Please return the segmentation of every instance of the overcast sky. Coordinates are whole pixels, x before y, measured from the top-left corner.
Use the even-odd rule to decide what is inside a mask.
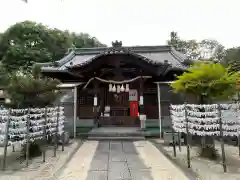
[[[110,45],[112,40],[122,40],[124,45],[164,45],[169,37],[169,33],[174,30],[178,32],[183,39],[196,39],[198,40],[206,38],[216,39],[226,47],[236,46],[240,45],[240,13],[239,8],[240,4],[239,0],[29,0],[28,5],[19,0],[0,0],[0,32],[4,31],[11,25],[17,22],[27,20],[37,21],[49,26],[76,32],[86,32],[93,36],[97,37],[103,43]]]

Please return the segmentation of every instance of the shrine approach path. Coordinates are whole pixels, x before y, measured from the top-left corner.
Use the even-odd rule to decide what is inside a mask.
[[[68,163],[58,178],[60,180],[165,180],[169,179],[174,180],[186,180],[188,179],[180,169],[179,169],[162,154],[151,142],[147,141],[85,141],[81,147],[77,151],[72,158]]]

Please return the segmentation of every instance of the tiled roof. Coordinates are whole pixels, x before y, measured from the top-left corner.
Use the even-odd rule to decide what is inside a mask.
[[[143,59],[153,64],[161,64],[165,62],[167,60],[169,64],[173,67],[185,69],[184,61],[186,60],[186,57],[181,53],[177,51],[170,46],[135,46],[133,47],[121,47],[117,48],[107,47],[93,48],[89,48],[71,49],[67,55],[63,58],[61,60],[57,61],[57,66],[53,66],[52,63],[42,63],[42,70],[45,71],[62,71],[67,70],[68,67],[80,66],[86,64],[87,64],[101,56],[109,54],[115,54],[128,53]]]

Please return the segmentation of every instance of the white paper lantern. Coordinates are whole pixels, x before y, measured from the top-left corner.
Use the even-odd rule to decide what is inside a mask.
[[[129,84],[126,84],[125,92],[129,92]]]
[[[124,86],[122,85],[120,89],[122,93],[123,92],[125,91],[125,90]]]
[[[111,83],[110,85],[109,83],[109,92],[112,92],[112,88],[113,88]]]
[[[116,92],[116,87],[117,86],[113,85],[112,90],[112,92]]]

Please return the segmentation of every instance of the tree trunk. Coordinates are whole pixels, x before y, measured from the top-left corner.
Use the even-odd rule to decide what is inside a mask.
[[[201,145],[201,151],[200,155],[207,158],[214,159],[215,159],[216,155],[216,150],[215,150],[213,137],[209,136],[204,136],[200,137],[201,141],[200,139]],[[203,97],[205,96],[200,96],[199,99],[199,104],[208,104],[209,100],[210,99]],[[200,109],[200,112],[204,112],[205,111],[204,109]],[[204,125],[204,124],[205,123],[201,124]]]

